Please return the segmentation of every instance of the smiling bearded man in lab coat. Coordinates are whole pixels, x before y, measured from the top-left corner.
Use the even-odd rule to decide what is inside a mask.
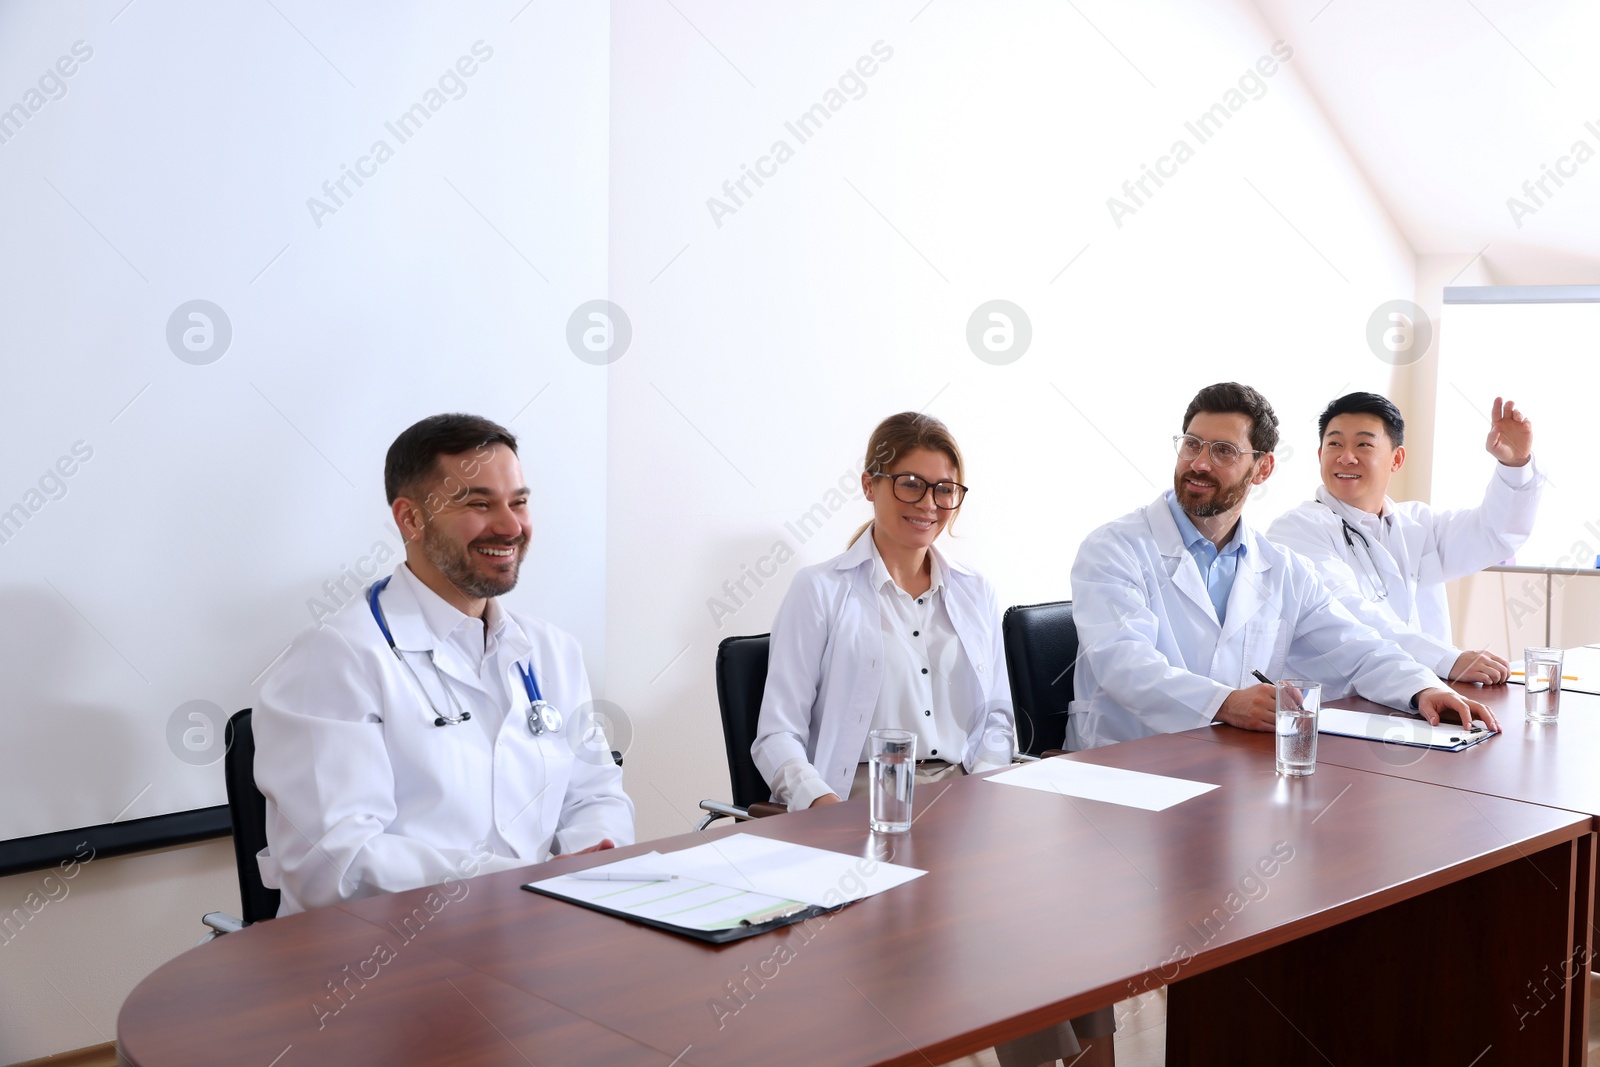
[[[366,599],[300,635],[264,683],[254,721],[256,783],[267,799],[268,848],[258,856],[264,883],[282,890],[280,915],[383,892],[404,890],[542,862],[557,852],[589,851],[633,842],[633,809],[603,735],[595,729],[581,648],[572,636],[538,619],[510,612],[496,599],[514,588],[531,533],[529,497],[512,434],[487,419],[450,413],[425,419],[400,434],[387,454],[384,487],[406,548],[406,561],[368,590]]]
[[[1251,730],[1275,730],[1275,692],[1252,676],[1309,678],[1397,708],[1414,708],[1435,725],[1446,710],[1466,724],[1474,717],[1497,729],[1490,710],[1443,687],[1437,676],[1351,614],[1332,597],[1308,561],[1268,541],[1240,519],[1250,488],[1271,476],[1278,433],[1276,416],[1261,393],[1233,382],[1202,389],[1185,412],[1173,487],[1153,502],[1089,534],[1071,570],[1074,613],[1080,644],[1067,735],[1069,749],[1083,749],[1154,734],[1204,727],[1216,720]]]
[[[1510,666],[1504,658],[1485,650],[1462,651],[1453,645],[1444,583],[1510,558],[1531,534],[1544,479],[1532,461],[1532,425],[1510,400],[1494,399],[1486,449],[1498,462],[1480,507],[1440,512],[1421,502],[1396,503],[1387,496],[1390,479],[1404,465],[1404,421],[1396,405],[1378,394],[1358,392],[1334,400],[1319,418],[1319,457],[1323,482],[1313,499],[1282,515],[1268,528],[1267,537],[1309,558],[1337,597],[1356,614],[1368,606],[1376,611],[1381,630],[1415,658],[1450,680],[1495,684],[1507,681]]]

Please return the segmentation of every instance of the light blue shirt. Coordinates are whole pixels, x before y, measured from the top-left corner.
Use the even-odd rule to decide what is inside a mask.
[[[1164,499],[1187,549],[1197,565],[1215,609],[1219,624],[1225,621],[1227,603],[1234,583],[1239,560],[1245,552],[1245,543],[1237,536],[1219,551],[1213,543],[1200,532],[1176,500],[1174,491],[1166,490]]]

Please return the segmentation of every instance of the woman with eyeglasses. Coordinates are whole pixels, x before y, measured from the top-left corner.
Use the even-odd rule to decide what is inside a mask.
[[[906,729],[917,737],[917,790],[944,779],[1008,765],[1014,749],[1013,711],[1001,634],[1001,613],[994,589],[984,577],[948,559],[934,544],[958,513],[967,492],[961,451],[942,421],[908,411],[883,420],[869,439],[861,485],[874,513],[840,556],[799,571],[772,625],[768,675],[752,754],[776,801],[793,810],[833,803],[868,792],[869,731],[881,728]],[[996,1048],[1002,1067],[1029,1067],[1080,1054],[1071,1022]],[[1110,1063],[1110,1010],[1079,1020],[1080,1030],[1105,1035],[1081,1065]]]

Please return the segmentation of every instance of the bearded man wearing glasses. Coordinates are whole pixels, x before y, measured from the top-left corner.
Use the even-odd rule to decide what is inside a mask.
[[[1173,486],[1150,504],[1096,530],[1083,542],[1072,570],[1072,593],[1080,646],[1067,733],[1068,748],[1076,750],[1154,734],[1192,729],[1220,721],[1240,728],[1267,731],[1275,729],[1275,688],[1258,680],[1289,676],[1319,680],[1327,690],[1356,693],[1391,707],[1416,711],[1435,726],[1446,711],[1469,727],[1475,718],[1492,730],[1499,728],[1490,710],[1447,689],[1437,676],[1332,597],[1309,561],[1265,539],[1240,517],[1252,486],[1264,483],[1273,472],[1279,420],[1262,394],[1238,383],[1220,383],[1201,390],[1189,405],[1174,443],[1177,455]]]

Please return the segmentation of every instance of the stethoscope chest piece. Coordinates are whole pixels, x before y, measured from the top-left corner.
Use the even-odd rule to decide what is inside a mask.
[[[528,726],[533,736],[541,736],[546,733],[557,733],[562,729],[563,719],[560,711],[547,701],[541,699],[532,702],[527,713]]]

